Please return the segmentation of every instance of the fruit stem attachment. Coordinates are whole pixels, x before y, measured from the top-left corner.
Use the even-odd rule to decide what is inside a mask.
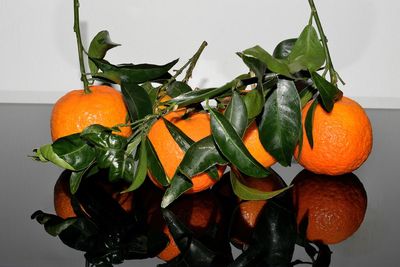
[[[330,80],[332,84],[337,85],[338,79],[344,86],[344,82],[334,68],[330,54],[329,48],[328,45],[328,41],[324,32],[318,13],[315,5],[313,0],[308,0],[311,9],[311,13],[317,26],[318,31],[321,38],[321,42],[322,42],[325,53],[326,59],[326,69],[324,73],[324,76],[328,70],[330,75]]]
[[[80,29],[79,9],[80,5],[79,0],[74,0],[74,31],[76,35],[77,44],[78,48],[79,61],[81,77],[81,81],[83,82],[84,88],[84,93],[89,94],[87,93],[91,93],[90,89],[89,88],[89,84],[88,80],[86,76],[86,72],[84,63],[83,54],[83,47]]]

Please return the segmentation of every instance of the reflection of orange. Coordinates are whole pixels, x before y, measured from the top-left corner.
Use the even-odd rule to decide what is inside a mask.
[[[367,115],[362,107],[354,101],[346,97],[344,97],[335,103],[332,111],[328,114],[319,104],[315,110],[313,120],[313,137],[314,145],[312,149],[306,137],[305,127],[303,127],[303,144],[300,156],[298,154],[298,147],[295,152],[295,156],[299,162],[304,168],[316,173],[332,175],[338,175],[351,172],[358,168],[366,160],[370,153],[372,148],[372,130],[370,122]],[[311,105],[310,101],[304,108],[302,112],[303,125],[305,124],[305,119],[307,112]]]
[[[76,215],[73,209],[71,202],[71,194],[69,184],[69,171],[64,171],[59,178],[56,183],[54,189],[54,205],[56,213],[59,217],[63,218],[76,217]],[[93,181],[99,185],[117,201],[125,211],[129,212],[132,211],[132,205],[133,195],[130,191],[130,193],[119,194],[123,189],[118,185],[109,183],[108,181],[102,180],[97,180],[93,179]]]
[[[82,90],[75,90],[71,91],[62,97],[54,104],[51,116],[51,133],[53,141],[61,137],[80,132],[90,125],[95,124],[100,124],[107,127],[111,127],[120,124],[125,123],[127,116],[127,110],[121,93],[109,86],[98,85],[98,86],[90,86],[91,93],[86,93]],[[120,132],[115,132],[126,137],[131,135],[131,127],[123,127]]]
[[[159,119],[152,127],[148,135],[148,136],[169,179],[173,177],[177,169],[185,154],[184,152],[175,141],[162,119]],[[198,141],[203,138],[211,135],[210,120],[209,114],[204,112],[191,113],[186,116],[182,117],[185,114],[185,110],[178,110],[167,114],[164,118],[171,122],[187,135],[190,138],[194,141]],[[193,188],[187,192],[190,193],[195,193],[207,189],[217,182],[204,172],[191,178],[193,183]],[[150,178],[156,185],[160,186],[154,177],[149,173]],[[221,176],[225,167],[218,167],[219,176]]]
[[[353,234],[359,227],[363,220],[366,211],[367,203],[367,197],[363,186],[359,179],[352,173],[339,176],[318,175],[304,170],[297,175],[293,181],[293,194],[294,204],[297,210],[297,222],[299,226],[300,224],[306,215],[308,220],[307,235],[307,239],[311,241],[318,241],[327,244],[334,244],[343,241]]]
[[[247,129],[243,138],[243,142],[250,153],[257,161],[265,167],[267,168],[274,164],[276,161],[265,149],[259,139],[259,133],[257,125],[255,122],[252,122]]]
[[[231,241],[237,246],[241,248],[249,242],[258,218],[263,207],[267,204],[266,200],[253,200],[249,201],[245,201],[240,203],[238,208],[234,215],[231,233]],[[274,191],[280,189],[284,187],[284,185],[280,178],[273,174],[272,174],[267,177],[263,178],[254,178],[242,175],[241,180],[242,183],[249,187],[257,189],[261,191],[268,192]]]
[[[193,233],[196,238],[200,238],[208,233],[217,224],[221,221],[221,209],[217,200],[212,193],[206,191],[197,194],[185,195],[177,200],[169,207],[181,222],[185,224]],[[152,208],[153,212],[149,213],[149,223],[152,228],[163,229],[163,231],[169,238],[169,243],[163,251],[157,256],[164,261],[169,261],[176,257],[181,253],[175,242],[168,228],[161,217],[160,209],[155,210]],[[157,197],[154,197],[155,205],[159,205],[159,201]]]

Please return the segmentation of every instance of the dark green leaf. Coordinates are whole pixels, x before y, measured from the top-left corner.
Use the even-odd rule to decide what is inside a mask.
[[[273,72],[283,75],[287,77],[292,78],[289,68],[286,62],[283,61],[279,59],[272,57],[269,53],[259,46],[255,46],[255,47],[250,48],[243,51],[243,54],[247,55],[252,56],[257,59],[264,63],[267,67],[267,68]]]
[[[146,149],[145,136],[142,136],[142,139],[139,150],[139,159],[137,168],[132,183],[129,188],[123,191],[123,193],[133,191],[140,187],[143,183],[145,181],[147,170],[147,153]]]
[[[334,85],[329,82],[324,78],[317,73],[312,71],[311,76],[313,81],[320,94],[322,102],[322,107],[328,112],[330,112],[333,108],[334,103],[336,99],[340,98],[342,96],[342,92]]]
[[[136,65],[132,64],[123,64],[118,66],[111,64],[105,60],[100,59],[90,58],[102,72],[95,75],[97,77],[104,78],[118,84],[127,83],[139,84],[150,81],[154,81],[164,76],[178,61],[178,59],[164,65],[140,64]]]
[[[311,148],[313,148],[313,136],[312,132],[313,124],[313,117],[315,109],[316,108],[318,104],[318,100],[316,98],[311,105],[306,115],[305,121],[305,125],[304,125],[306,133],[307,138]]]
[[[228,91],[236,87],[238,82],[239,81],[235,80],[233,81],[228,83],[221,87],[217,88],[213,88],[198,90],[191,91],[180,95],[166,102],[169,104],[177,105],[181,107],[196,103],[199,103],[206,100],[206,99],[210,99],[223,94]]]
[[[166,191],[164,195],[161,204],[161,208],[165,208],[169,205],[185,192],[189,190],[193,187],[193,184],[191,180],[184,175],[180,173],[177,171],[172,179],[170,186]]]
[[[166,175],[163,167],[151,143],[149,139],[147,137],[146,139],[146,146],[147,144],[146,150],[148,154],[147,156],[148,168],[150,172],[153,176],[161,185],[165,187],[169,185],[169,182]]]
[[[156,100],[157,100],[159,89],[152,86],[151,82],[146,82],[142,84],[141,85],[141,86],[146,92],[149,96],[150,101],[152,106],[154,106]]]
[[[56,155],[60,158],[69,164],[76,171],[82,170],[86,168],[94,161],[95,157],[94,149],[88,145],[85,141],[80,138],[80,134],[74,134],[68,136],[57,139],[52,145],[53,150]]]
[[[301,123],[301,118],[300,99],[293,81],[283,80],[279,80],[277,87],[269,97],[265,103],[261,121],[259,126],[260,138],[261,142],[268,152],[284,166],[290,165],[295,146],[297,145],[302,130]]]
[[[194,142],[191,138],[186,135],[185,133],[172,123],[169,121],[163,118],[162,118],[169,132],[174,139],[175,141],[184,152],[186,152]]]
[[[76,193],[78,189],[82,179],[85,174],[90,168],[92,166],[89,166],[89,167],[83,170],[74,172],[75,171],[71,172],[70,181],[69,180],[70,190],[71,194],[75,194]]]
[[[317,89],[313,88],[312,85],[310,85],[301,90],[299,94],[301,103],[301,108],[303,109],[306,104],[312,99],[315,93],[317,93]]]
[[[104,30],[105,31],[100,31],[93,39],[90,44],[88,52],[88,56],[91,58],[102,59],[104,58],[108,50],[109,50],[115,47],[120,46],[120,44],[117,44],[111,41],[108,31]],[[89,61],[89,66],[92,73],[96,73],[98,69],[96,65],[90,60]]]
[[[292,73],[297,72],[301,70],[308,70],[311,72],[318,70],[325,62],[325,54],[324,49],[320,41],[317,33],[315,29],[312,25],[307,25],[302,32],[296,42],[288,58],[289,62],[289,67]]]
[[[131,122],[135,122],[135,121],[143,118],[147,115],[152,114],[153,110],[152,107],[152,103],[150,98],[146,91],[140,86],[132,83],[121,83],[121,91],[127,104],[128,110],[130,116]]]
[[[233,127],[225,117],[221,114],[211,109],[210,108],[211,120],[211,124],[212,134],[216,144],[223,155],[242,172],[249,176],[256,177],[262,177],[268,175],[268,171],[258,162],[253,158],[243,143],[240,136],[238,135]]]
[[[167,87],[167,91],[168,95],[174,98],[185,93],[190,92],[192,91],[191,87],[187,84],[183,82],[177,81],[176,81],[172,83]]]
[[[224,113],[224,115],[233,127],[237,133],[240,137],[243,137],[245,130],[246,130],[248,121],[246,105],[240,96],[236,91],[234,91],[231,100]]]
[[[33,215],[32,213],[31,219],[36,219],[39,223],[44,225],[47,233],[53,236],[57,236],[63,231],[70,226],[76,222],[77,218],[69,218],[64,220],[57,216],[49,214],[44,213],[41,211],[36,211]]]
[[[287,39],[283,41],[280,42],[275,48],[273,53],[273,57],[279,59],[283,60],[287,59],[289,55],[293,48],[293,47],[297,40],[297,38],[293,38],[291,39]]]
[[[282,189],[274,191],[269,192],[261,191],[257,189],[249,187],[243,184],[240,180],[240,179],[234,171],[230,171],[230,177],[232,188],[236,196],[237,196],[243,200],[266,200],[274,197],[280,194],[290,188],[291,187],[286,187]],[[267,177],[261,178],[259,179],[272,179]]]
[[[248,119],[252,119],[259,115],[261,112],[263,108],[264,102],[263,96],[259,90],[252,90],[242,97],[246,107],[248,118]]]
[[[193,144],[187,151],[183,159],[178,168],[180,171],[188,177],[192,177],[205,171],[216,165],[224,165],[228,163],[222,156],[217,149],[212,136],[208,136]]]
[[[242,59],[243,61],[256,76],[258,81],[258,87],[262,94],[263,94],[263,81],[264,75],[266,71],[266,65],[258,59],[253,57],[247,56],[242,53],[237,53]]]

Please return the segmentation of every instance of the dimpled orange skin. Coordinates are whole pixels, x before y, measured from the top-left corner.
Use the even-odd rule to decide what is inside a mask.
[[[239,203],[239,209],[236,211],[232,228],[231,238],[235,245],[240,247],[249,242],[253,231],[260,213],[263,208],[267,203],[267,200],[251,200]],[[265,178],[254,178],[242,175],[241,182],[247,186],[253,188],[257,189],[264,192],[269,192],[281,189],[285,186],[280,179],[272,174]]]
[[[59,99],[54,105],[51,115],[51,132],[52,140],[54,141],[61,137],[80,132],[92,124],[100,124],[107,127],[111,127],[126,122],[127,115],[127,111],[122,94],[111,86],[97,85],[90,87],[91,93],[84,93],[84,90],[74,90],[69,92]],[[122,127],[120,132],[114,132],[117,134],[127,137],[132,134],[130,127]]]
[[[313,137],[314,145],[312,149],[309,144],[304,127],[306,114],[311,105],[311,102],[307,103],[302,112],[303,130],[303,144],[300,156],[298,154],[300,148],[297,147],[294,155],[298,162],[306,169],[315,173],[331,175],[338,175],[351,172],[355,170],[365,162],[371,152],[373,139],[371,124],[367,115],[362,107],[356,102],[346,97],[344,97],[335,103],[332,112],[328,113],[318,104],[315,110],[313,121]]]
[[[350,237],[360,226],[364,218],[367,206],[367,196],[364,188],[361,182],[355,175],[351,173],[339,176],[318,175],[305,170],[302,170],[293,181],[293,199],[294,205],[297,211],[297,224],[299,225],[303,218],[308,214],[307,240],[316,241],[326,244],[336,244]]]
[[[174,140],[162,119],[160,119],[154,123],[148,135],[148,136],[169,179],[171,180],[176,171],[185,154],[184,152]],[[171,112],[164,116],[165,119],[171,122],[181,130],[195,142],[208,136],[211,135],[210,119],[209,114],[204,112],[192,113],[186,118],[181,118],[185,113],[184,109],[172,112]],[[196,193],[207,189],[217,182],[206,173],[202,173],[192,177],[193,187],[185,193]],[[149,172],[149,177],[157,186],[162,187],[150,173]],[[221,177],[225,168],[219,165],[218,169],[219,177]]]
[[[247,129],[243,137],[243,142],[246,147],[252,156],[262,165],[267,168],[271,166],[276,163],[276,161],[265,149],[259,139],[259,133],[257,125],[255,122],[252,122]]]

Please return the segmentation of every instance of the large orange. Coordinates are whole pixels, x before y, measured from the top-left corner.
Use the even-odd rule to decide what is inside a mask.
[[[74,90],[69,92],[62,97],[54,104],[51,116],[51,132],[52,140],[54,141],[61,137],[80,132],[88,126],[95,124],[100,124],[107,127],[111,127],[126,122],[127,115],[127,111],[122,94],[111,86],[98,85],[90,87],[91,93],[85,93],[84,90]],[[130,127],[122,127],[120,132],[115,133],[128,137],[132,133]]]
[[[186,195],[180,198],[169,207],[181,222],[185,224],[193,233],[195,238],[201,239],[204,235],[206,235],[213,230],[215,226],[221,222],[222,215],[222,211],[217,198],[209,191],[205,191],[197,194]],[[159,199],[155,196],[153,205],[157,205],[158,209],[154,209],[150,208],[149,216],[148,218],[150,227],[162,230],[169,238],[169,243],[165,248],[158,256],[161,259],[165,261],[169,261],[176,257],[181,253],[162,217],[159,203]]]
[[[268,200],[251,200],[241,202],[236,210],[233,218],[233,222],[231,230],[231,240],[234,245],[242,249],[244,245],[248,244],[250,240],[258,218],[262,209],[267,204]],[[249,187],[257,189],[264,192],[269,192],[281,189],[284,185],[280,178],[273,174],[272,174],[267,177],[263,178],[255,178],[242,175],[240,179],[242,183]]]
[[[177,169],[185,154],[184,152],[175,141],[162,119],[158,119],[154,124],[150,130],[148,136],[155,150],[168,178],[172,179]],[[186,111],[187,110],[183,109],[166,114],[164,118],[172,123],[194,141],[197,141],[211,135],[210,118],[209,114],[205,112],[199,112],[187,114],[184,116]],[[202,191],[211,187],[216,181],[207,174],[205,172],[191,177],[194,186],[187,193],[193,193]],[[161,187],[154,177],[149,173],[151,179],[157,186]],[[218,167],[219,176],[222,176],[224,167]]]
[[[306,232],[306,236],[308,240],[328,244],[334,244],[342,241],[348,238],[358,229],[362,222],[367,208],[367,196],[364,188],[361,182],[354,174],[350,173],[339,176],[318,175],[303,169],[295,178],[292,182],[293,186],[293,197],[294,205],[297,211],[297,222],[299,226],[302,221],[308,221],[308,226]]]
[[[259,138],[259,131],[256,122],[252,122],[247,129],[243,137],[243,142],[246,147],[252,156],[262,165],[267,168],[276,163],[276,160],[266,151],[261,142]]]
[[[54,187],[54,206],[56,214],[60,217],[65,219],[71,217],[75,217],[77,216],[73,209],[71,202],[71,195],[69,183],[70,171],[64,171],[60,176],[57,181]],[[113,184],[109,182],[104,179],[93,179],[91,180],[99,185],[117,201],[126,212],[131,212],[133,209],[132,203],[133,199],[133,192],[121,194],[119,193],[125,188],[118,184]]]
[[[313,121],[313,137],[314,145],[312,149],[309,144],[304,127],[306,114],[310,107],[312,102],[307,103],[302,112],[303,130],[303,143],[301,152],[299,156],[298,147],[295,152],[295,156],[299,163],[305,168],[315,173],[333,175],[338,175],[351,172],[361,166],[368,157],[371,151],[373,141],[371,124],[367,115],[362,107],[356,102],[346,97],[344,97],[335,103],[332,111],[328,113],[318,104],[315,110]]]

